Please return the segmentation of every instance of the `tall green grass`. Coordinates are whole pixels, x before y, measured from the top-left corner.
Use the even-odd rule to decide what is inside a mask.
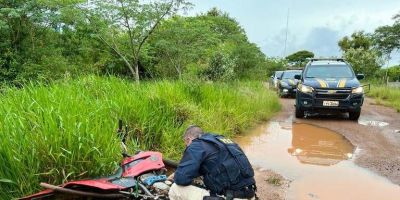
[[[19,90],[10,88],[3,89],[0,98],[0,199],[9,199],[39,191],[38,182],[48,182],[54,184],[60,184],[68,180],[106,175],[115,169],[120,159],[120,145],[115,133],[117,128],[117,120],[121,118],[131,127],[128,145],[132,152],[138,148],[162,151],[166,157],[178,158],[183,148],[182,133],[188,124],[197,124],[209,131],[230,135],[239,133],[256,122],[267,119],[280,109],[277,97],[257,82],[215,83],[197,83],[164,81],[136,84],[116,78],[103,78],[91,76],[73,80],[60,82],[49,86],[33,84]]]
[[[376,99],[377,103],[392,107],[396,109],[398,113],[399,111],[400,113],[400,89],[398,88],[387,87],[383,86],[379,86],[373,85],[372,87],[371,85],[371,90],[368,94],[368,96],[374,97]]]

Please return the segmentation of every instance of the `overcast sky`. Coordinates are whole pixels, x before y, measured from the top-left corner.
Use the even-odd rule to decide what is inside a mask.
[[[256,43],[267,56],[274,57],[285,55],[284,48],[287,15],[289,9],[289,23],[287,47],[286,55],[303,49],[312,51],[318,56],[340,56],[341,53],[337,45],[338,40],[344,36],[349,35],[355,31],[363,30],[367,32],[371,32],[379,26],[393,24],[392,18],[395,14],[400,12],[400,0],[282,0],[278,1],[274,0],[191,0],[195,5],[193,9],[189,11],[189,15],[193,15],[201,12],[205,12],[213,7],[217,7],[222,10],[229,13],[231,17],[235,18],[245,30],[251,42]],[[394,62],[399,64],[400,56],[397,55]]]

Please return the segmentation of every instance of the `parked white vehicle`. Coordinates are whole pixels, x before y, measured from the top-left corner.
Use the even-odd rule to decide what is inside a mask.
[[[283,71],[275,71],[273,75],[271,75],[270,80],[270,85],[273,86],[274,89],[277,89],[278,85],[278,80],[279,82],[278,77],[280,77],[282,75]]]

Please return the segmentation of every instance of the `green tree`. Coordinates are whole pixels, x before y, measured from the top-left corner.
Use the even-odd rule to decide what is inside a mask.
[[[374,43],[377,49],[390,58],[390,54],[394,51],[398,51],[400,48],[400,14],[399,14],[394,17],[395,23],[392,25],[382,26],[376,29],[373,35],[374,41]]]
[[[370,77],[372,78],[375,73],[379,70],[383,63],[379,56],[379,52],[373,49],[367,50],[360,48],[357,49],[351,48],[344,53],[344,57],[352,66],[356,74],[357,73],[361,73],[365,74],[366,77]]]
[[[169,77],[177,77],[182,78],[183,74],[189,73],[189,66],[196,63],[198,64],[207,62],[205,61],[209,56],[210,48],[215,47],[218,43],[215,33],[211,32],[210,25],[206,20],[200,20],[196,17],[186,17],[176,16],[171,19],[164,21],[149,41],[148,52],[152,60],[148,65],[154,64],[154,68],[152,70],[161,75]]]
[[[276,71],[282,71],[286,70],[287,62],[287,60],[286,59],[276,58],[267,58],[265,62],[266,63],[267,73],[265,77],[263,78],[271,76]]]
[[[93,23],[92,25],[98,28],[97,36],[102,41],[116,53],[123,61],[135,78],[138,83],[140,79],[139,72],[140,54],[145,43],[159,25],[163,19],[174,14],[180,9],[188,5],[190,5],[183,0],[173,0],[151,1],[144,3],[138,0],[94,0],[95,7],[92,10],[94,14],[90,18],[99,18],[104,20],[105,25],[103,24]]]
[[[229,71],[233,73],[236,78],[250,77],[255,73],[255,69],[265,67],[265,56],[256,45],[249,42],[244,31],[237,22],[227,14],[215,8],[205,14],[193,17],[182,17],[176,16],[170,19],[163,21],[150,39],[146,47],[148,55],[148,59],[146,63],[158,76],[165,77],[191,77],[209,74],[211,71],[215,71],[215,60],[226,62],[231,69]],[[211,78],[221,80],[223,78]]]
[[[96,0],[92,1],[80,0],[15,0],[11,1],[0,1],[0,69],[0,82],[23,86],[26,81],[39,79],[47,81],[89,73],[134,76],[138,82],[141,77],[174,78],[201,77],[202,73],[216,68],[214,64],[218,60],[228,63],[229,71],[233,73],[235,78],[249,78],[257,76],[263,72],[267,72],[267,66],[264,55],[257,46],[249,41],[243,29],[236,20],[232,18],[226,13],[214,8],[203,14],[191,17],[184,17],[176,15],[178,10],[187,8],[191,5],[183,0],[142,1],[136,0]],[[223,55],[221,60],[219,54]]]
[[[360,49],[369,50],[371,47],[372,43],[371,36],[370,36],[366,34],[362,31],[360,31],[352,34],[351,37],[346,36],[339,41],[338,44],[342,51],[345,52],[350,49]]]
[[[392,81],[400,81],[400,66],[392,66],[394,67],[390,67],[388,70],[388,76],[391,82]]]
[[[295,63],[298,65],[300,65],[306,62],[308,58],[312,58],[314,57],[314,53],[306,50],[302,50],[294,53],[286,57],[286,60],[287,58],[288,62]]]
[[[28,1],[17,0],[15,1],[0,1],[0,36],[2,39],[0,42],[0,62],[1,66],[0,75],[0,81],[16,83],[29,79],[36,79],[40,77],[49,78],[56,78],[61,76],[66,72],[74,68],[67,64],[69,61],[64,56],[63,45],[60,37],[63,33],[63,28],[67,24],[62,20],[69,14],[66,14],[69,10],[78,8],[82,0],[54,0],[56,1],[44,0],[38,1],[34,0]]]
[[[380,52],[373,48],[372,44],[372,37],[369,35],[362,32],[356,32],[352,34],[350,38],[346,36],[337,43],[343,52],[343,56],[351,65],[352,63],[353,68],[356,73],[364,73],[367,77],[371,77],[379,70],[383,63]]]

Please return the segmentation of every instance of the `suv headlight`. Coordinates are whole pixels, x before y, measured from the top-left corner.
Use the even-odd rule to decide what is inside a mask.
[[[352,93],[355,94],[363,94],[364,91],[362,86],[352,89]]]
[[[312,87],[300,84],[298,86],[298,90],[304,93],[312,93],[314,89]]]

